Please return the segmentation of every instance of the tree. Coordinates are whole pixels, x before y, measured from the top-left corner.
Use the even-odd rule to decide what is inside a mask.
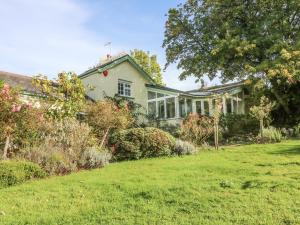
[[[82,82],[75,73],[71,72],[63,72],[58,74],[57,80],[53,82],[44,76],[38,76],[33,79],[33,82],[36,87],[38,92],[40,91],[45,98],[48,107],[47,111],[49,116],[56,119],[62,119],[66,117],[75,117],[82,108],[84,104],[85,98],[85,88]]]
[[[271,111],[274,106],[274,103],[269,101],[269,99],[263,96],[260,100],[260,104],[258,106],[254,106],[250,108],[250,114],[255,118],[259,120],[260,124],[260,134],[261,138],[263,138],[264,120],[269,116]]]
[[[153,78],[156,83],[160,85],[164,85],[162,75],[161,69],[159,64],[157,61],[157,56],[155,55],[150,55],[150,53],[142,50],[135,49],[129,53],[131,54],[131,55],[140,66]]]
[[[164,41],[163,46],[166,50],[167,62],[166,66],[172,63],[178,62],[178,67],[183,71],[179,77],[184,80],[187,76],[194,75],[200,79],[207,74],[211,80],[220,74],[223,81],[228,81],[236,78],[241,79],[249,77],[262,77],[267,79],[276,78],[284,78],[288,83],[292,83],[300,79],[300,0],[259,0],[189,0],[183,4],[169,10],[166,24]]]

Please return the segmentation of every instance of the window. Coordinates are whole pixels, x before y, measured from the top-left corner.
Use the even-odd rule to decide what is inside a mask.
[[[227,98],[226,101],[226,105],[227,113],[232,113],[231,100],[232,99]]]
[[[118,94],[121,96],[131,97],[132,93],[131,92],[131,82],[120,80],[118,82]]]
[[[179,105],[180,117],[182,117],[182,118],[186,116],[185,105],[185,98],[184,100],[183,98],[179,100]]]
[[[196,101],[196,111],[200,116],[202,114],[201,109],[201,101]]]
[[[204,101],[204,114],[207,116],[209,116],[209,102],[208,101]]]
[[[165,118],[165,109],[164,100],[160,100],[162,101],[158,101],[158,117],[161,118]]]
[[[148,91],[148,100],[156,99],[156,92]]]
[[[153,102],[148,102],[148,115],[151,116],[156,117],[156,102],[155,101]]]
[[[160,98],[165,97],[165,94],[159,93],[157,93],[157,98]]]
[[[186,99],[187,109],[187,114],[188,116],[191,112],[192,114],[192,99]]]
[[[166,99],[167,109],[167,118],[175,118],[175,99],[173,96],[172,98],[168,98]]]

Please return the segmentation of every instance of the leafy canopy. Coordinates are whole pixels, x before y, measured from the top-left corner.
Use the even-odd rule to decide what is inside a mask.
[[[236,78],[257,77],[272,78],[276,77],[285,78],[289,83],[300,79],[300,0],[258,0],[188,0],[187,2],[169,10],[165,31],[165,37],[163,45],[166,49],[167,61],[166,67],[172,63],[178,62],[178,68],[183,70],[179,78],[184,79],[188,76],[193,75],[200,79],[206,74],[211,80],[220,74],[223,81],[231,80]]]
[[[135,49],[129,53],[131,54],[131,55],[140,66],[153,78],[156,83],[160,85],[164,85],[162,75],[161,69],[159,64],[157,61],[157,56],[155,55],[150,55],[150,53],[142,50]]]

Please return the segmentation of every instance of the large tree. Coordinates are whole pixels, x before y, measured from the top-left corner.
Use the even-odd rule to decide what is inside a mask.
[[[131,54],[131,55],[140,66],[153,78],[156,83],[160,85],[164,85],[162,75],[161,69],[159,64],[157,61],[157,56],[155,55],[150,55],[150,53],[142,50],[135,49],[129,53]]]
[[[194,75],[200,79],[206,75],[211,79],[221,74],[222,81],[255,77],[261,77],[268,80],[280,79],[292,83],[300,79],[300,0],[294,0],[188,0],[183,4],[169,10],[166,24],[165,37],[163,45],[166,49],[167,61],[167,66],[172,63],[178,63],[178,68],[183,69],[180,78],[183,79],[190,75]]]

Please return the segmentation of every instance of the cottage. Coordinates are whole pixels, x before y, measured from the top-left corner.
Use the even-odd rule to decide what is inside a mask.
[[[115,58],[111,58],[99,65],[79,75],[84,85],[94,87],[86,94],[91,98],[97,101],[103,99],[107,96],[112,97],[116,95],[124,97],[133,100],[142,106],[145,112],[169,123],[177,123],[190,113],[198,113],[204,115],[212,115],[214,108],[214,99],[219,95],[223,96],[223,105],[222,109],[224,114],[229,113],[234,113],[241,114],[245,113],[243,82],[234,83],[204,88],[188,91],[182,91],[167,87],[158,85],[153,80],[134,60],[130,55],[124,54]],[[226,93],[226,97],[223,95]]]
[[[222,103],[223,105],[222,109],[224,114],[231,113],[244,114],[245,110],[243,86],[244,82],[238,82],[229,84],[203,88],[187,91],[182,91],[156,84],[152,78],[138,65],[132,57],[127,54],[124,54],[117,57],[109,59],[97,66],[79,75],[79,77],[88,90],[87,97],[95,101],[102,100],[107,96],[113,97],[117,95],[134,101],[142,106],[143,112],[153,116],[166,122],[172,124],[177,124],[190,113],[196,113],[204,115],[212,115],[213,113],[216,96],[222,96],[223,99]],[[0,71],[0,79],[12,86],[21,88],[23,94],[22,98],[26,101],[32,97],[36,91],[32,83],[32,78],[27,76]]]

